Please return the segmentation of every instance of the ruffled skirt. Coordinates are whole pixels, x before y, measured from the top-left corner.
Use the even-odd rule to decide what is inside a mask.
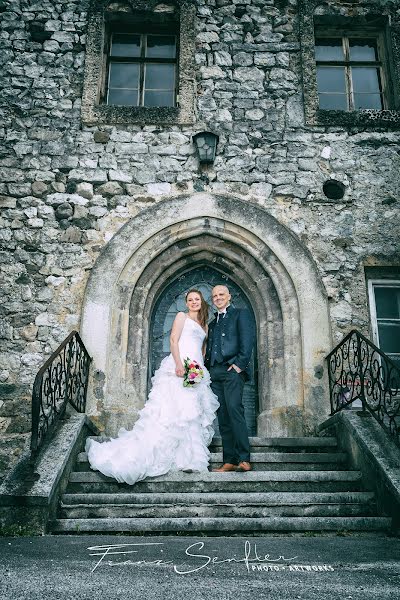
[[[152,388],[144,408],[139,411],[139,417],[132,430],[120,429],[117,437],[102,443],[87,439],[85,448],[91,468],[122,482],[133,484],[147,477],[159,476],[170,471],[183,470],[208,471],[210,453],[208,448],[214,434],[213,424],[219,404],[217,397],[211,390],[209,372],[204,368],[204,377],[201,382],[190,388],[183,387],[183,379],[175,376],[175,363],[171,354],[164,359],[152,379]]]

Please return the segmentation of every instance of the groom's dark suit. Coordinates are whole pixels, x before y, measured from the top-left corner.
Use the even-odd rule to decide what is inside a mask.
[[[255,339],[255,331],[253,322],[249,313],[246,309],[237,309],[230,305],[226,310],[225,314],[216,314],[216,318],[209,324],[208,338],[205,359],[205,365],[209,369],[212,382],[211,386],[219,401],[218,418],[223,448],[223,462],[234,464],[244,461],[250,462],[250,449],[242,399],[243,387],[245,382],[250,376],[249,364]],[[233,363],[243,371],[239,374],[234,368],[228,369]]]

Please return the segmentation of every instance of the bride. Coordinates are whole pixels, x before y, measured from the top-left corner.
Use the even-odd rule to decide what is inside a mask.
[[[158,476],[174,470],[190,471],[207,471],[210,454],[208,447],[214,434],[213,423],[219,403],[216,395],[211,391],[209,372],[205,369],[203,356],[207,334],[208,306],[199,290],[190,289],[185,298],[188,313],[180,312],[176,315],[171,332],[170,343],[171,354],[163,359],[159,368],[152,379],[152,387],[145,405],[139,412],[139,417],[132,430],[120,429],[117,437],[102,443],[87,439],[85,448],[91,468],[115,479],[119,482],[134,483],[148,477]],[[185,369],[183,362],[187,358],[200,364],[204,373],[203,379],[191,387],[183,387]]]

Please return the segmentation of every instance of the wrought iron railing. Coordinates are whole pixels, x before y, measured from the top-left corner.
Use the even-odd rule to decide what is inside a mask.
[[[32,430],[30,447],[33,458],[46,439],[50,438],[58,423],[64,415],[68,402],[79,412],[85,412],[89,372],[91,359],[77,331],[72,331],[63,342],[44,364],[37,374],[33,385],[32,400]]]
[[[361,400],[362,410],[370,412],[400,447],[400,369],[393,361],[369,340],[356,330],[353,330],[337,345],[327,357],[331,407],[331,414],[334,414],[352,404],[357,400]]]

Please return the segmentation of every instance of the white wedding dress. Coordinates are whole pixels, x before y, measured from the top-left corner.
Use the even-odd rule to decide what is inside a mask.
[[[214,434],[213,423],[219,403],[217,397],[210,388],[210,375],[204,367],[204,378],[197,384],[192,387],[183,387],[183,378],[175,375],[175,362],[171,354],[163,359],[159,368],[152,379],[152,388],[144,408],[139,411],[139,417],[132,430],[120,429],[117,437],[102,443],[87,439],[85,448],[91,468],[122,482],[133,484],[147,477],[152,477],[179,470],[208,471],[210,453],[208,447]],[[202,345],[206,334],[200,325],[187,316],[179,341],[179,349],[182,360],[188,357],[203,366]]]

